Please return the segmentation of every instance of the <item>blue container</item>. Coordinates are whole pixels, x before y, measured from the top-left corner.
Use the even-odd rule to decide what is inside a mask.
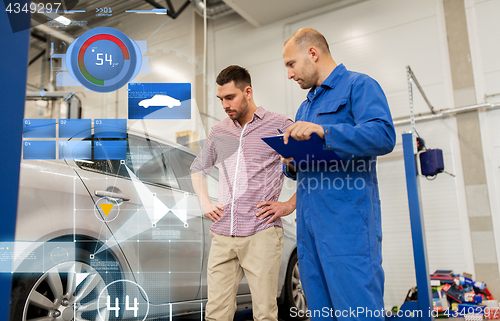
[[[425,176],[432,176],[436,175],[444,170],[443,154],[441,149],[431,149],[424,152],[420,153],[421,174]]]

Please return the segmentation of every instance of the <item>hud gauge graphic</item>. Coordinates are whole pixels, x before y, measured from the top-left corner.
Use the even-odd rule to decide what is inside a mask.
[[[138,73],[141,67],[142,62],[142,58],[140,50],[137,44],[123,33],[115,29],[107,27],[99,27],[88,31],[74,41],[69,47],[66,54],[66,61],[68,70],[72,77],[78,81],[89,90],[105,93],[115,91],[122,87],[134,78]]]

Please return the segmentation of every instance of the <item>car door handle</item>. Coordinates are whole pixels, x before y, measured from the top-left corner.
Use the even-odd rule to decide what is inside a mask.
[[[94,192],[95,196],[102,197],[110,198],[124,201],[128,201],[131,199],[124,194],[106,191],[97,190]]]

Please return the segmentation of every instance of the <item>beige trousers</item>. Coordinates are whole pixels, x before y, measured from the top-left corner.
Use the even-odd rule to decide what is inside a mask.
[[[278,312],[277,301],[277,294],[279,267],[283,245],[283,231],[281,227],[273,226],[246,237],[234,237],[222,236],[211,232],[212,240],[207,269],[208,301],[206,307],[206,320],[223,321],[232,321],[236,310],[236,296],[239,284],[242,278],[246,276],[251,293],[253,314],[254,320],[260,320],[277,321]]]

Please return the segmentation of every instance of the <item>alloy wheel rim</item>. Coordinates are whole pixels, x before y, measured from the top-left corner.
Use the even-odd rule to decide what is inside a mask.
[[[306,311],[307,307],[306,299],[303,290],[300,278],[298,263],[299,262],[297,262],[294,267],[292,273],[292,292],[293,298],[296,308],[300,311]]]
[[[66,262],[53,267],[47,271],[35,282],[28,295],[24,306],[22,321],[62,321],[85,320],[92,315],[96,315],[93,319],[97,320],[98,309],[101,311],[102,321],[109,321],[109,315],[105,300],[99,300],[98,295],[106,286],[105,282],[101,275],[93,268],[88,264],[80,262]],[[105,294],[107,297],[107,291],[105,290]]]

